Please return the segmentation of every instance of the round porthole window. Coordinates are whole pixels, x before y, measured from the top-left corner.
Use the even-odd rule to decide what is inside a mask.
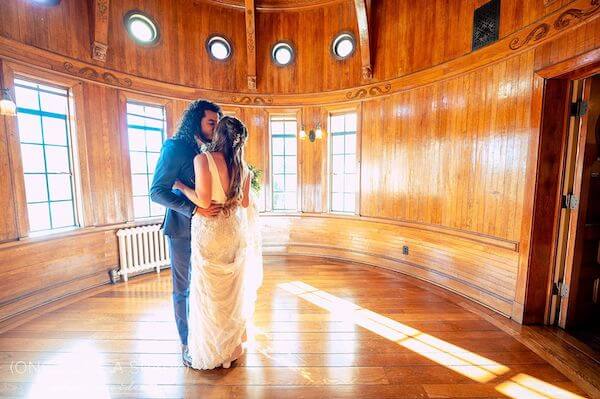
[[[158,42],[159,36],[158,28],[155,22],[149,17],[137,11],[130,11],[124,18],[124,24],[130,36],[138,43],[144,45],[152,45]]]
[[[355,49],[355,41],[354,37],[351,33],[345,32],[341,33],[335,37],[332,43],[332,52],[335,58],[340,59],[345,59],[349,57],[354,53]]]
[[[291,44],[287,42],[278,42],[273,46],[271,54],[272,59],[275,64],[279,66],[287,66],[293,62],[295,57],[294,50]]]
[[[206,43],[206,48],[210,56],[215,60],[224,61],[230,58],[232,52],[232,48],[228,40],[221,36],[211,36]]]

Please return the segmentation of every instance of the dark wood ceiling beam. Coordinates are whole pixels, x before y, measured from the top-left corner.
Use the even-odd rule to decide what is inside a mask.
[[[363,79],[368,80],[372,79],[373,75],[370,50],[369,28],[368,21],[370,1],[366,0],[354,0],[355,8],[357,17],[357,21],[359,38],[359,45],[361,57],[362,71],[362,75]]]
[[[247,58],[247,79],[248,89],[255,91],[257,89],[256,62],[256,43],[255,20],[255,4],[254,0],[245,0],[245,10],[246,32]]]
[[[109,2],[111,0],[92,0],[91,3],[92,7],[91,30],[93,36],[91,42],[92,58],[98,61],[105,62],[108,48],[108,44]]]

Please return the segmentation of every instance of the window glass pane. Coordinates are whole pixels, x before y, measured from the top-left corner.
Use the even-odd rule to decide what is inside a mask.
[[[66,121],[63,119],[54,118],[50,117],[42,117],[42,123],[44,131],[44,143],[49,144],[67,146],[67,130]]]
[[[134,103],[128,102],[127,105],[127,113],[131,113],[140,115],[144,115],[144,107],[141,105]]]
[[[48,203],[42,203],[38,204],[28,204],[28,215],[29,219],[30,231],[37,231],[50,229],[50,224],[49,207]]]
[[[160,152],[162,145],[163,140],[162,133],[163,132],[150,130],[146,132],[146,141],[147,151]]]
[[[63,147],[45,146],[46,161],[47,173],[70,173],[68,147]]]
[[[332,172],[335,174],[342,174],[344,171],[344,156],[342,155],[334,155],[332,158]]]
[[[133,128],[128,128],[129,148],[130,151],[145,151],[145,134],[144,130],[137,129]]]
[[[149,106],[145,106],[144,108],[145,115],[156,119],[160,119],[163,120],[164,118],[164,111],[162,107]]]
[[[154,173],[156,166],[158,160],[160,155],[159,153],[147,153],[148,165],[148,173]]]
[[[284,157],[282,156],[273,156],[273,173],[276,174],[280,173],[284,173]]]
[[[285,155],[296,155],[297,153],[297,143],[296,138],[285,138]]]
[[[74,225],[73,210],[73,205],[71,201],[66,201],[62,202],[52,202],[50,205],[51,209],[52,221],[52,228],[58,228],[72,226]]]
[[[274,137],[272,141],[272,145],[273,155],[283,155],[284,153],[284,139],[282,138],[278,138]]]
[[[148,193],[148,179],[146,174],[136,174],[132,175],[132,191],[134,196],[145,195],[149,194]]]
[[[284,191],[284,175],[274,175],[273,178],[273,191],[278,191],[276,192]]]
[[[344,190],[344,179],[343,175],[332,175],[332,192],[338,193],[342,193]]]
[[[72,200],[72,193],[71,176],[62,174],[58,175],[54,175],[50,174],[48,178],[50,197],[50,201],[67,200]]]
[[[295,156],[291,156],[287,157],[286,155],[285,160],[285,173],[287,174],[292,173],[296,173],[297,167],[297,160]]]
[[[354,212],[355,206],[355,194],[344,194],[344,211],[347,212]]]
[[[130,156],[131,170],[132,173],[147,173],[146,156],[147,155],[143,152],[130,152]]]
[[[144,118],[140,116],[127,114],[127,121],[128,125],[143,126],[145,126],[145,118]]]
[[[297,207],[297,197],[295,192],[286,192],[285,197],[285,209],[290,210],[295,210]]]
[[[18,126],[19,138],[20,142],[33,143],[42,143],[42,137],[41,120],[40,116],[23,113],[18,113]]]
[[[285,175],[285,191],[290,192],[295,192],[297,189],[297,178],[296,180],[297,175],[293,174],[295,175]]]
[[[67,97],[60,95],[41,92],[40,91],[41,109],[42,111],[60,114],[67,114]]]
[[[164,139],[165,119],[164,107],[127,102],[127,110],[128,132],[130,156],[130,164],[132,176],[132,186],[135,218],[139,218],[162,215],[164,214],[164,207],[151,202],[148,195],[153,176],[160,153]]]
[[[356,163],[356,159],[355,155],[350,154],[352,155],[346,155],[345,158],[345,168],[344,168],[346,173],[354,173],[355,171]]]
[[[344,140],[345,140],[343,135],[333,135],[332,138],[332,148],[333,154],[343,154],[344,152]]]
[[[145,126],[148,127],[154,128],[153,131],[156,131],[156,129],[161,129],[162,131],[164,127],[164,123],[162,120],[158,120],[150,118],[146,118],[145,121]]]
[[[24,173],[44,173],[45,171],[43,150],[43,146],[39,145],[31,144],[21,144],[21,155]]]
[[[47,201],[46,176],[45,174],[25,174],[24,177],[25,181],[26,195],[26,202],[36,202]]]
[[[343,194],[339,193],[333,193],[332,196],[332,202],[331,207],[332,205],[332,210],[337,211],[343,211]]]
[[[297,128],[297,124],[296,121],[286,121],[285,124],[284,128],[285,130],[285,134],[288,135],[293,134],[291,135],[296,135]]]
[[[135,197],[133,198],[134,210],[134,217],[137,218],[149,217],[150,216],[149,209],[149,202],[148,197],[144,196],[142,197]]]
[[[273,196],[273,209],[278,210],[286,209],[285,208],[285,194],[283,193],[274,193]]]
[[[271,131],[273,135],[283,134],[284,132],[284,126],[283,122],[271,122]]]
[[[348,132],[356,132],[357,128],[357,114],[355,113],[349,113],[345,115],[345,131]]]
[[[353,154],[351,153],[356,153],[356,135],[354,134],[349,134],[344,136],[345,138],[345,152],[348,153]]]
[[[37,91],[32,89],[15,86],[15,90],[16,102],[17,107],[30,109],[39,110],[39,107]]]
[[[347,193],[355,193],[356,191],[356,183],[357,179],[355,174],[346,174],[344,177],[344,191]]]
[[[330,130],[330,132],[335,133],[340,132],[344,132],[344,115],[334,115],[336,116],[331,116],[330,121],[331,125]]]

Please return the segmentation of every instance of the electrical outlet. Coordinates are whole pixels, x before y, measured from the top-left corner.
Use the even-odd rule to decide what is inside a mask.
[[[403,250],[402,250],[404,255],[408,255],[409,253],[409,247],[405,245],[404,247],[403,245]]]

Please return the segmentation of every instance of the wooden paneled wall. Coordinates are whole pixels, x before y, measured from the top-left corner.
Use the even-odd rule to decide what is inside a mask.
[[[92,30],[87,22],[91,13],[87,1],[64,0],[57,7],[43,7],[26,0],[5,0],[0,3],[0,36],[111,69],[160,81],[213,90],[247,92],[245,19],[243,9],[221,6],[199,0],[126,0],[109,2],[108,50],[105,64],[92,59],[90,47]],[[257,92],[262,93],[312,93],[354,87],[362,84],[360,55],[357,51],[349,60],[337,61],[331,55],[331,40],[340,31],[358,32],[353,0],[344,0],[324,6],[280,11],[256,10]],[[419,0],[418,5],[406,1],[382,0],[372,2],[371,18],[369,23],[374,82],[406,75],[461,56],[471,51],[471,29],[474,9],[485,2],[468,0]],[[504,37],[568,4],[571,0],[502,0],[500,36]],[[161,38],[159,44],[153,47],[139,47],[128,37],[122,22],[124,14],[133,9],[143,10],[158,22]],[[223,34],[233,44],[233,58],[226,63],[208,59],[204,41],[213,33]],[[288,68],[277,67],[270,60],[271,47],[278,40],[290,40],[297,49],[296,63]]]
[[[389,95],[384,92],[344,104],[299,105],[286,111],[296,112],[308,130],[318,122],[327,130],[328,112],[345,108],[358,110],[359,120],[361,175],[360,218],[321,214],[327,212],[327,134],[321,142],[299,142],[300,215],[264,216],[266,252],[319,254],[392,268],[430,281],[463,294],[520,321],[525,295],[532,192],[530,182],[535,179],[540,116],[534,112],[542,96],[537,71],[600,47],[600,18],[592,18],[566,33],[487,65],[483,59],[449,78],[423,75],[419,84]],[[107,271],[118,264],[114,231],[132,221],[128,158],[123,126],[123,97],[135,94],[106,80],[100,83],[82,73],[76,78],[82,85],[83,106],[78,110],[86,162],[77,166],[86,170],[89,191],[83,200],[89,216],[84,229],[61,236],[19,239],[15,178],[19,178],[11,168],[9,142],[17,133],[5,119],[0,125],[0,264],[0,280],[12,284],[9,296],[0,301],[0,318],[23,311],[73,291],[109,281]],[[0,35],[91,63],[87,48],[73,34],[54,42],[56,25],[88,11],[78,2],[64,0],[56,10],[40,10],[27,3],[10,0],[0,4]],[[119,63],[106,65],[162,81],[154,83],[168,89],[171,79],[183,85],[213,87],[196,78],[207,76],[212,64],[179,53],[182,41],[173,43],[173,58],[161,48],[135,49],[124,38],[109,51],[120,51]],[[247,161],[268,172],[268,115],[283,109],[262,104],[243,106],[229,104],[224,108],[246,122],[251,137],[246,150]],[[319,78],[311,65],[297,66],[294,74],[268,68],[268,81],[258,87],[284,93],[338,88],[336,78]],[[391,51],[388,65],[381,57],[384,50],[376,46],[375,64],[385,62],[379,68],[392,76],[458,56],[467,49],[464,42],[449,40],[443,47],[422,46],[435,54],[396,64],[401,57]],[[333,19],[343,25],[351,12],[332,18],[328,10],[310,9],[282,15],[257,15],[257,26],[269,25],[272,37],[288,28],[303,31],[296,21],[308,16]],[[523,9],[503,0],[503,12],[514,16],[513,20],[503,19],[502,35],[568,3],[558,0],[545,9],[542,1],[531,1]],[[468,13],[457,2],[431,1],[450,35]],[[167,105],[170,134],[190,98],[159,97],[149,89],[143,95]],[[235,90],[243,80],[235,74],[246,69],[223,65],[215,70],[220,90]],[[327,76],[339,76],[340,85],[360,84],[350,63],[338,70],[316,61]],[[397,33],[382,20],[373,39],[376,44]],[[414,26],[403,32],[414,36],[419,48],[431,38]],[[189,16],[179,9],[166,10],[160,2],[154,12],[185,19]],[[36,35],[22,27],[36,23],[42,12],[47,18]],[[209,9],[190,2],[190,15]],[[74,33],[88,35],[87,28],[74,24]],[[147,58],[148,66],[138,65],[148,50],[154,54]],[[409,255],[401,254],[401,245],[409,245]],[[44,71],[60,80],[64,73]],[[38,58],[31,63],[48,70]],[[236,21],[238,10],[230,9],[231,18]],[[119,25],[110,30],[113,36],[121,29]],[[270,189],[267,172],[264,192]],[[377,2],[384,10],[388,1]],[[260,18],[273,18],[268,24]],[[212,26],[209,18],[203,26]],[[329,32],[329,27],[316,30]]]

